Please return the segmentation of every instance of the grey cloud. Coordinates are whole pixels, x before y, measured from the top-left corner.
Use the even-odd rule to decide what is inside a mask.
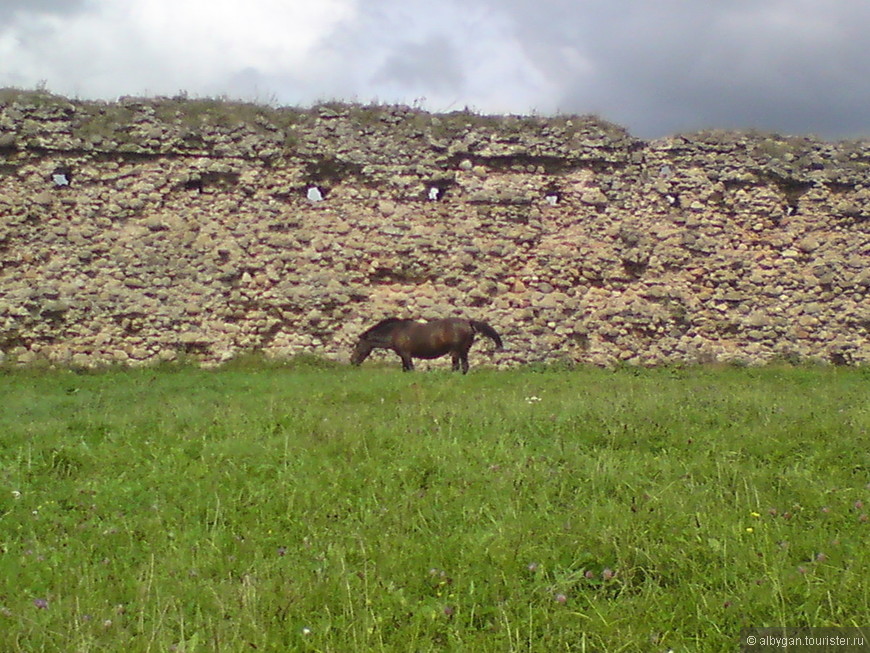
[[[853,2],[836,3],[756,2],[745,1],[694,3],[671,0],[655,2],[622,3],[609,0],[532,2],[528,0],[479,1],[495,9],[499,7],[512,19],[518,39],[538,67],[562,88],[558,110],[583,112],[596,111],[646,137],[704,127],[741,127],[800,132],[812,131],[831,137],[870,134],[870,118],[866,108],[870,99],[870,59],[866,55],[866,34],[870,24],[870,4]],[[574,50],[590,64],[578,72],[566,65],[565,49]]]
[[[48,14],[69,15],[85,10],[91,4],[91,0],[3,0],[0,4],[0,19],[6,19],[23,16],[27,14]]]
[[[375,83],[393,83],[411,89],[431,89],[437,92],[454,92],[461,89],[463,77],[462,69],[455,49],[447,39],[439,36],[430,38],[420,43],[402,43],[389,54],[383,64],[373,77]]]

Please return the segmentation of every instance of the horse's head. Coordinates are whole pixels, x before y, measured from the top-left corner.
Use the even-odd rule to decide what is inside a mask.
[[[351,355],[350,360],[351,364],[355,366],[359,365],[369,356],[373,349],[373,346],[365,339],[360,339],[354,348]]]
[[[373,349],[378,348],[391,348],[391,339],[396,329],[414,321],[403,319],[393,317],[385,319],[363,332],[351,355],[350,362],[354,365],[359,365],[369,356]]]

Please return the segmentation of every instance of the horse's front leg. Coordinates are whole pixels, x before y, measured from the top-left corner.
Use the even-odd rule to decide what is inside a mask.
[[[402,369],[406,372],[413,371],[414,367],[412,359],[410,355],[404,354],[399,354],[402,360]]]
[[[460,369],[460,355],[456,353],[455,353],[453,354],[452,355],[452,371],[456,371]]]

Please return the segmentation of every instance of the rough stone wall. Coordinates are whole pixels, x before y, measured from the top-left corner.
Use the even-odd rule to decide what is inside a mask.
[[[283,110],[179,98],[84,104],[44,94],[5,91],[0,100],[0,358],[24,363],[42,359],[78,365],[147,363],[187,354],[212,364],[253,349],[278,357],[311,352],[345,361],[356,336],[367,326],[390,315],[426,318],[459,314],[487,321],[504,335],[506,351],[489,354],[490,343],[477,345],[471,363],[509,364],[563,360],[592,363],[742,362],[815,359],[844,365],[870,362],[870,142],[837,143],[750,133],[709,132],[644,142],[597,118],[482,117],[465,113],[434,115],[404,107],[323,106],[308,110]]]

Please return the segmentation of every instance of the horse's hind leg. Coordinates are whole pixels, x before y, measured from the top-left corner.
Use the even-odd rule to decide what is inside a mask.
[[[462,346],[456,349],[451,352],[452,360],[452,370],[456,371],[461,369],[462,373],[466,374],[469,368],[468,357],[468,352],[470,348],[470,342],[467,346]]]
[[[412,359],[410,355],[406,355],[400,354],[402,361],[402,368],[404,372],[413,371],[414,367]]]
[[[455,370],[461,368],[462,373],[466,374],[469,368],[468,355],[470,349],[473,343],[473,338],[471,338],[459,348],[454,355],[454,364],[453,369]]]
[[[467,348],[454,352],[452,355],[452,370],[456,371],[461,369],[462,373],[466,374],[469,368],[468,357],[468,349]]]

